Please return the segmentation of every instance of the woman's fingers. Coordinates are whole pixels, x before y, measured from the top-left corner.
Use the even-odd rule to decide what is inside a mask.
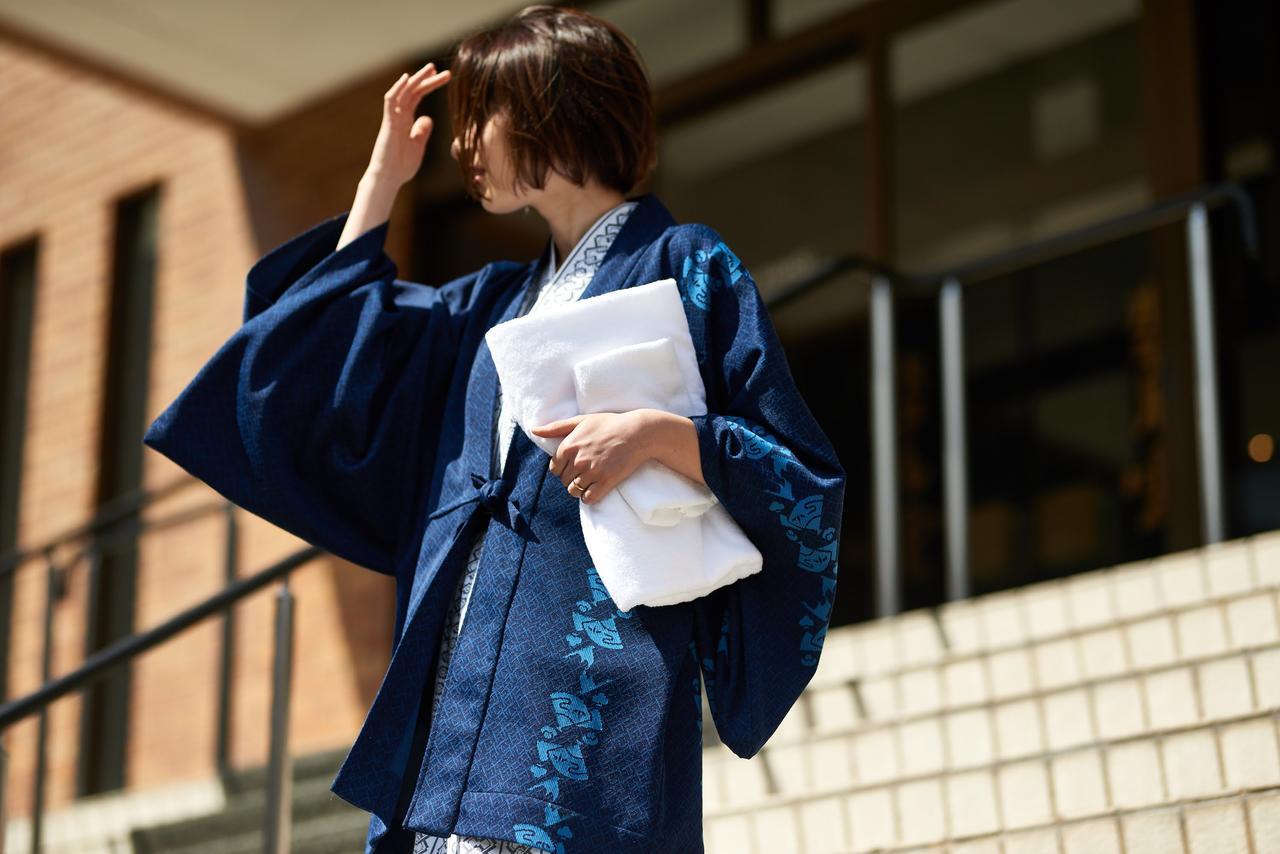
[[[445,69],[421,80],[418,86],[423,94],[436,88],[449,80],[452,72],[448,69]]]
[[[409,109],[415,108],[419,99],[439,85],[448,80],[449,71],[436,72],[434,62],[429,62],[413,75],[406,80],[399,95]]]
[[[406,94],[413,93],[424,78],[434,67],[434,63],[428,63],[412,75],[405,73],[400,76],[386,94],[385,99],[392,107],[402,111],[407,107],[411,108],[416,106],[416,99],[411,103],[407,102]]]
[[[408,76],[407,74],[402,74],[388,90],[383,99],[390,104],[394,104],[397,100],[399,94]]]
[[[421,71],[412,75],[404,74],[398,82],[394,90],[392,98],[395,107],[403,112],[407,106],[412,106],[406,103],[406,93],[410,92]]]
[[[426,76],[434,69],[434,63],[427,63],[407,80],[401,93],[413,93]]]
[[[450,71],[446,70],[423,78],[412,85],[410,92],[410,108],[416,108],[417,103],[428,94],[449,81],[450,77]]]

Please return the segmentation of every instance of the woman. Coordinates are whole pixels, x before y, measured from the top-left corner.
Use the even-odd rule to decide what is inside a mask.
[[[341,557],[397,579],[393,657],[361,731],[331,786],[335,794],[371,813],[365,852],[701,852],[702,682],[720,738],[737,756],[752,757],[776,729],[815,671],[834,600],[845,472],[797,389],[754,280],[715,231],[701,224],[678,224],[653,194],[625,198],[655,163],[654,112],[644,66],[631,40],[599,17],[561,7],[535,6],[460,43],[450,71],[426,67],[397,81],[385,95],[382,127],[352,207],[269,251],[247,273],[244,324],[150,428],[143,440],[249,510]],[[542,436],[564,438],[550,458],[503,413],[496,372],[482,337],[489,328],[521,314],[669,277],[677,279],[706,392],[708,413],[690,417],[649,409],[582,415],[534,428]],[[608,596],[584,544],[577,501],[596,502],[650,458],[706,485],[763,554],[763,570],[689,602],[620,611]],[[419,168],[433,121],[411,116],[422,95],[448,82],[453,146],[468,191],[494,214],[534,208],[549,225],[547,250],[528,262],[497,261],[438,287],[401,280],[383,248],[392,199]]]

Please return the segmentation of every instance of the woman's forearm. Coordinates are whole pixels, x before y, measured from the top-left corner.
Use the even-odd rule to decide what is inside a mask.
[[[693,423],[689,418],[668,411],[646,408],[645,412],[649,423],[644,435],[648,445],[648,456],[676,471],[704,485],[697,433]]]
[[[359,181],[356,195],[343,231],[338,241],[335,251],[375,227],[389,220],[392,207],[399,188],[374,174],[366,173]]]

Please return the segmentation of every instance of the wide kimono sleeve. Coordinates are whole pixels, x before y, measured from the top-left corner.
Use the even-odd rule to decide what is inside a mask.
[[[169,458],[233,502],[310,543],[373,571],[394,576],[399,539],[411,520],[417,492],[428,480],[460,334],[474,291],[488,267],[436,287],[396,279],[397,268],[383,249],[389,223],[384,222],[335,250],[350,211],[325,220],[266,253],[247,272],[242,324],[144,433],[143,443]]]
[[[744,266],[711,229],[700,226],[677,269],[695,337],[703,339],[701,354],[708,413],[693,417],[705,482],[763,556],[763,569],[694,600],[694,647],[702,669],[712,716],[722,742],[737,755],[748,759],[760,750],[795,703],[817,668],[836,592],[837,565],[846,476],[832,444],[796,388],[786,356],[756,284]]]

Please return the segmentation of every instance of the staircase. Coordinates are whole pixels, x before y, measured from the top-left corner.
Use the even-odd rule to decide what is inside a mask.
[[[705,843],[708,854],[849,854],[856,852],[953,852],[957,854],[1271,854],[1280,848],[1280,531],[831,630],[811,685],[763,750],[751,760],[740,759],[710,736],[704,752]],[[180,795],[178,786],[161,792],[87,798],[48,818],[46,852],[102,851],[245,854],[263,851],[264,771],[237,772],[214,792]],[[369,816],[328,791],[345,751],[302,756],[294,761],[292,847],[299,854],[350,854],[361,850]],[[6,854],[26,852],[25,820],[8,823]]]
[[[134,853],[146,854],[260,854],[265,849],[263,823],[266,806],[265,767],[260,767],[235,773],[226,780],[227,803],[219,812],[193,819],[134,830],[131,837]],[[339,799],[328,789],[346,752],[339,750],[295,758],[292,788],[292,822],[290,851],[299,854],[350,854],[363,850],[369,815]]]
[[[968,854],[1280,853],[1280,537],[1278,531],[831,630],[813,682],[759,755],[744,761],[719,744],[704,751],[707,854],[772,854],[776,852],[952,852]]]
[[[132,851],[144,854],[260,854],[264,849],[263,825],[266,806],[265,767],[234,772],[222,784],[214,780],[144,792],[111,793],[83,798],[67,809],[46,817],[44,854],[105,854]],[[294,761],[291,851],[297,854],[352,854],[363,850],[369,815],[339,799],[328,788],[345,754],[345,749],[297,757]],[[25,854],[29,849],[28,820],[10,820],[4,854]]]

